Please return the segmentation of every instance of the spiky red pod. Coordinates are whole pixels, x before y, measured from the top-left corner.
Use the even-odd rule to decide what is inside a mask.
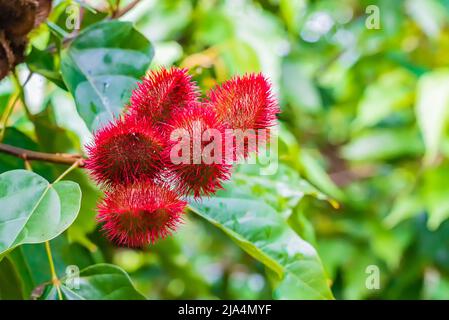
[[[124,118],[115,120],[99,130],[95,133],[93,142],[86,147],[88,155],[86,162],[86,167],[91,173],[94,179],[100,184],[110,186],[114,186],[118,184],[128,184],[140,180],[145,180],[152,179],[158,176],[163,165],[163,161],[161,155],[165,145],[165,141],[159,132],[153,129],[150,123],[144,119],[138,119],[128,116]]]
[[[178,198],[177,195],[166,186],[162,185],[157,185],[152,182],[138,182],[138,183],[126,186],[120,186],[107,193],[103,201],[99,206],[97,220],[103,224],[103,229],[109,239],[117,244],[132,247],[143,247],[169,235],[175,230],[182,219],[186,203]]]
[[[276,124],[277,115],[280,111],[279,107],[272,93],[270,82],[261,74],[247,74],[240,77],[235,77],[212,89],[208,94],[208,100],[216,112],[220,120],[224,121],[231,128],[235,130],[239,129],[246,133],[246,138],[254,140],[254,144],[248,144],[248,140],[245,139],[244,150],[237,150],[237,156],[242,156],[247,157],[249,152],[257,150],[257,145],[269,136],[269,128]],[[263,130],[266,129],[266,135],[261,135],[258,130]]]
[[[224,181],[229,179],[232,166],[226,158],[226,127],[217,117],[214,111],[207,105],[201,106],[199,105],[178,111],[168,123],[167,127],[170,131],[170,138],[169,147],[166,149],[164,159],[169,159],[167,166],[172,174],[170,178],[171,182],[175,184],[177,191],[184,195],[188,195],[192,193],[196,197],[203,195],[209,195],[214,193],[221,188]]]
[[[190,106],[198,102],[199,94],[199,89],[188,73],[188,69],[182,69],[173,67],[169,69],[162,68],[151,72],[138,84],[138,88],[133,91],[130,101],[129,112],[140,118],[145,118],[156,124],[164,123],[175,110]]]

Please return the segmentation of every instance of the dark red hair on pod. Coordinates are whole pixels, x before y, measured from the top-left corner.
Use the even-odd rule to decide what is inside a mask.
[[[145,118],[149,120],[154,124],[160,124],[169,119],[173,111],[198,103],[199,90],[196,84],[188,74],[188,70],[173,67],[169,69],[162,68],[158,70],[152,71],[147,75],[133,92],[130,101],[129,112],[140,118]]]
[[[279,107],[273,96],[270,82],[261,74],[248,74],[240,77],[235,77],[213,88],[208,94],[208,99],[220,120],[224,121],[230,128],[246,133],[247,139],[253,139],[255,147],[257,148],[257,141],[265,139],[269,136],[269,129],[266,135],[259,135],[258,130],[263,129],[268,129],[276,124],[277,115],[280,111]],[[249,145],[247,140],[245,140],[244,150],[237,150],[237,156],[247,157],[250,151],[251,152],[256,150]]]
[[[164,159],[169,159],[167,165],[171,173],[171,180],[176,186],[176,190],[184,195],[192,194],[196,197],[213,194],[222,187],[222,183],[230,178],[230,173],[232,166],[227,160],[226,155],[226,127],[217,117],[214,111],[207,105],[199,105],[178,111],[167,125],[171,135]]]
[[[249,74],[233,78],[210,90],[205,101],[200,101],[199,89],[186,70],[173,67],[169,69],[163,68],[150,72],[132,93],[128,110],[122,118],[116,119],[94,133],[93,142],[86,146],[88,156],[86,167],[96,181],[105,191],[105,197],[99,205],[97,218],[108,238],[119,245],[134,247],[142,247],[165,237],[175,230],[182,219],[187,203],[180,199],[184,196],[209,196],[221,189],[224,182],[230,178],[232,166],[236,160],[247,157],[270,135],[270,128],[276,124],[279,107],[272,94],[271,83],[261,74]]]
[[[142,247],[170,235],[172,231],[175,231],[182,218],[187,203],[179,199],[178,196],[165,185],[158,185],[152,182],[139,182],[131,185],[117,187],[111,191],[107,191],[104,200],[99,206],[97,220],[103,224],[102,229],[110,240],[120,245],[132,247]]]
[[[104,185],[113,186],[120,184],[129,184],[139,180],[146,180],[156,178],[164,164],[161,155],[165,145],[164,139],[158,131],[152,128],[151,124],[144,119],[137,119],[129,115],[123,118],[115,120],[99,130],[95,133],[93,142],[86,147],[89,158],[86,161],[86,167],[97,182]]]

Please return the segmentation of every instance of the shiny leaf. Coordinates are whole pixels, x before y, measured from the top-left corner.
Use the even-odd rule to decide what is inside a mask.
[[[65,278],[61,279],[61,284],[60,289],[64,300],[144,300],[145,298],[142,294],[137,291],[131,281],[130,277],[120,268],[116,266],[108,264],[97,264],[81,270],[78,277]],[[57,300],[59,297],[56,286],[48,286],[45,290],[41,298],[48,300]]]
[[[0,205],[3,213],[0,217],[0,257],[6,252],[21,244],[30,243],[41,243],[52,239],[60,234],[72,224],[78,214],[80,207],[81,192],[79,187],[76,183],[69,181],[62,181],[52,185],[43,178],[35,173],[23,170],[14,170],[0,174]]]
[[[280,299],[333,299],[332,294],[328,286],[326,277],[320,261],[314,248],[308,243],[295,234],[275,211],[271,207],[260,201],[235,198],[219,198],[215,197],[198,202],[192,201],[191,206],[192,211],[205,219],[223,231],[244,250],[253,257],[263,263],[277,275],[277,281],[273,297]]]
[[[152,46],[146,38],[134,29],[131,23],[118,21],[107,21],[93,25],[82,32],[62,54],[61,69],[64,81],[75,99],[78,111],[90,129],[93,130],[118,115],[128,101],[132,90],[139,78],[143,76],[148,68],[154,54]]]

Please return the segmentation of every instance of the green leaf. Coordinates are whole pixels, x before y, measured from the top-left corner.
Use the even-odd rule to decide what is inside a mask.
[[[34,289],[40,285],[51,281],[51,272],[45,245],[46,244],[36,244],[22,245],[16,248],[9,253],[4,260],[9,260],[20,275],[20,279],[23,295],[27,299],[39,294]],[[97,261],[87,249],[76,243],[70,243],[65,232],[51,241],[50,242],[55,271],[59,278],[63,278],[68,273],[69,267],[76,266],[80,269],[86,268],[94,264],[103,261]]]
[[[425,281],[423,291],[423,299],[428,300],[447,300],[447,296],[449,295],[449,279],[443,274],[433,269],[429,269],[431,270],[426,270],[425,276],[427,279],[431,277],[432,281]]]
[[[271,207],[260,201],[235,198],[215,198],[203,199],[201,203],[193,201],[191,203],[191,210],[223,231],[244,250],[253,257],[263,263],[277,275],[277,282],[273,297],[280,299],[333,299],[321,262],[314,248],[308,243],[295,234],[275,211]]]
[[[309,151],[305,149],[302,149],[299,156],[299,163],[302,165],[304,172],[306,178],[317,187],[327,194],[334,198],[338,200],[342,200],[344,198],[344,194],[342,193],[331,179],[326,172],[319,164]],[[339,207],[334,201],[333,206],[335,207]]]
[[[416,81],[413,75],[403,69],[399,68],[382,75],[377,81],[369,85],[365,90],[362,98],[358,106],[358,115],[354,124],[357,129],[374,125],[395,111],[412,105],[414,98],[414,93]]]
[[[18,274],[20,274],[20,286],[22,289],[23,297],[28,298],[30,297],[33,290],[38,284],[35,280],[36,273],[41,273],[45,271],[49,272],[48,259],[44,248],[44,260],[39,260],[45,262],[38,265],[30,265],[29,262],[31,260],[33,261],[38,260],[42,257],[38,256],[32,255],[25,255],[23,250],[25,246],[36,247],[40,245],[24,245],[16,248],[9,253],[2,261],[9,260],[14,267]],[[41,283],[48,280],[51,277],[46,277]]]
[[[220,49],[222,50],[220,51],[221,57],[227,66],[230,75],[242,74],[248,72],[256,70],[260,70],[260,65],[259,58],[255,49],[246,42],[234,39],[231,39],[221,44]]]
[[[381,161],[394,159],[402,157],[413,156],[419,156],[423,151],[423,143],[418,133],[413,130],[393,128],[395,129],[374,129],[363,133],[355,138],[341,149],[342,155],[345,159],[355,161]]]
[[[273,208],[284,217],[287,218],[291,215],[292,211],[305,196],[310,196],[320,200],[327,201],[332,205],[336,205],[336,202],[320,191],[305,180],[301,178],[295,170],[281,163],[280,163],[275,174],[266,176],[260,175],[261,166],[250,164],[242,164],[237,167],[234,172],[231,181],[227,183],[225,188],[216,194],[220,197],[230,197],[251,198],[255,200],[260,199]]]
[[[409,14],[421,28],[429,37],[437,38],[441,31],[444,25],[447,20],[448,16],[444,7],[443,4],[436,0],[407,0],[406,5],[407,11]]]
[[[134,29],[131,23],[118,21],[106,21],[94,25],[84,30],[62,54],[61,69],[64,81],[75,99],[78,111],[89,128],[93,130],[103,123],[107,122],[119,114],[124,106],[128,102],[131,92],[139,78],[144,75],[149,66],[154,54],[152,46],[146,38]]]
[[[377,261],[370,250],[367,250],[358,248],[353,254],[352,256],[347,257],[346,263],[343,267],[345,271],[343,280],[344,284],[343,297],[345,299],[353,300],[362,299],[372,295],[376,294],[376,290],[369,290],[366,285],[366,280],[368,275],[366,271],[367,266],[374,264],[377,265]]]
[[[45,77],[49,80],[53,82],[61,88],[66,90],[66,87],[59,72],[58,67],[56,60],[57,56],[53,54],[47,50],[40,50],[33,46],[31,51],[27,57],[27,64],[29,68],[32,72],[40,74]]]
[[[303,62],[293,58],[288,58],[283,61],[282,68],[282,77],[281,82],[283,90],[283,95],[285,99],[293,108],[293,112],[298,119],[300,118],[302,112],[307,113],[315,114],[322,110],[323,104],[319,90],[311,77],[305,72]]]
[[[416,116],[423,136],[426,149],[425,159],[427,163],[433,161],[439,152],[443,135],[447,122],[449,106],[449,70],[440,70],[426,74],[419,79],[417,92],[416,109]]]
[[[145,300],[144,296],[136,290],[127,273],[120,268],[116,266],[108,264],[98,264],[86,268],[80,271],[78,284],[76,278],[69,279],[65,278],[61,279],[61,284],[60,288],[64,300]],[[40,298],[48,300],[58,300],[57,288],[53,286],[47,286],[43,294]]]
[[[404,220],[408,219],[420,213],[424,208],[423,200],[420,194],[415,193],[417,192],[413,192],[401,196],[396,199],[392,208],[389,214],[385,217],[384,222],[390,228],[395,226]]]
[[[0,174],[0,205],[2,212],[0,219],[0,258],[6,252],[22,244],[31,243],[40,243],[53,239],[69,227],[75,219],[80,209],[81,192],[79,187],[76,183],[69,181],[62,181],[52,185],[38,174],[24,170],[14,170]]]
[[[306,2],[302,1],[280,0],[279,3],[280,14],[285,21],[285,23],[289,30],[290,31],[295,34],[299,32],[300,26],[301,13],[303,12],[306,6]]]
[[[3,80],[5,81],[0,81],[0,113],[3,114],[6,108],[11,97],[12,90],[12,86],[9,81]]]
[[[7,259],[3,259],[5,260],[0,261],[0,300],[22,300],[23,298],[20,280],[20,276],[16,270],[15,271],[14,265]]]
[[[56,120],[55,108],[52,104],[48,104],[42,111],[35,115],[33,121],[35,128],[36,136],[39,143],[41,145],[45,152],[56,153],[79,153],[80,147],[79,138],[74,133],[59,126]]]
[[[425,172],[423,184],[423,196],[428,214],[428,218],[427,225],[429,229],[433,231],[437,229],[443,221],[449,218],[449,193],[447,187],[447,182],[449,178],[449,165],[445,164],[437,168],[433,168]]]
[[[93,252],[97,249],[96,245],[91,242],[88,238],[87,235],[95,230],[97,223],[95,218],[98,199],[101,197],[102,193],[83,170],[74,170],[66,177],[69,179],[78,183],[81,189],[83,194],[80,211],[78,216],[74,223],[70,227],[67,232],[70,241],[78,242]]]

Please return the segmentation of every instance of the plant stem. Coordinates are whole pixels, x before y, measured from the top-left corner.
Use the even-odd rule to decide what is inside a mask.
[[[51,247],[49,241],[45,241],[45,245],[46,253],[48,258],[52,280],[52,284],[56,287],[58,295],[58,300],[63,300],[63,298],[60,286],[60,281],[57,275],[52,255]],[[82,161],[81,159],[78,159],[66,170],[51,184],[49,184],[46,190],[47,191],[55,184],[63,179],[66,175],[79,166]],[[25,158],[25,166],[28,170],[32,171],[31,165]],[[46,191],[43,195],[45,196]]]
[[[46,251],[50,267],[51,274],[52,278],[52,282],[55,287],[56,287],[58,294],[58,296],[59,300],[63,300],[62,293],[60,287],[60,282],[58,278],[56,273],[50,245],[50,242],[46,240],[45,245]]]
[[[134,0],[122,9],[118,9],[112,17],[114,19],[120,18],[121,17],[127,13],[131,10],[138,4],[139,4],[140,0]]]
[[[84,167],[84,159],[81,155],[77,154],[47,153],[34,151],[0,143],[0,152],[9,154],[24,160],[35,160],[48,162],[62,164],[72,165],[77,162],[79,167]]]
[[[12,73],[13,77],[12,78],[18,88],[19,92],[18,91],[18,96],[20,99],[24,108],[26,114],[29,120],[32,121],[34,117],[32,113],[30,111],[28,106],[26,102],[24,88],[25,86],[31,78],[33,73],[31,71],[29,74],[26,80],[23,85],[20,82],[20,80],[16,70],[15,69]]]
[[[32,171],[32,167],[30,162],[28,160],[24,160],[24,166],[26,170]]]
[[[59,300],[63,300],[62,293],[60,287],[60,281],[58,278],[56,273],[51,251],[50,242],[46,240],[45,245],[47,254],[49,262],[53,285],[57,288],[58,296]],[[53,185],[62,180],[66,175],[79,166],[81,160],[78,160],[74,163],[66,170],[50,185],[49,184],[49,189]]]
[[[115,5],[110,4],[110,9],[112,18],[113,17],[115,17],[120,8],[120,2],[122,1],[118,0],[117,0],[115,4]]]
[[[52,183],[55,184],[60,181],[68,174],[73,170],[79,166],[82,161],[80,159],[76,161],[66,170]]]
[[[15,95],[10,101],[5,110],[0,121],[0,142],[3,141],[5,130],[6,132],[7,123],[18,100],[21,99],[25,104],[24,93],[24,88],[31,78],[32,74],[31,71],[24,83],[21,85],[17,75],[15,71],[13,73],[13,79],[16,84],[17,87],[19,92],[15,94]],[[29,109],[25,106],[26,110],[28,110]]]
[[[5,109],[4,113],[2,115],[0,122],[0,142],[3,141],[5,130],[6,132],[7,123],[12,112],[14,108],[14,107],[19,99],[19,94],[16,94],[9,102]]]

